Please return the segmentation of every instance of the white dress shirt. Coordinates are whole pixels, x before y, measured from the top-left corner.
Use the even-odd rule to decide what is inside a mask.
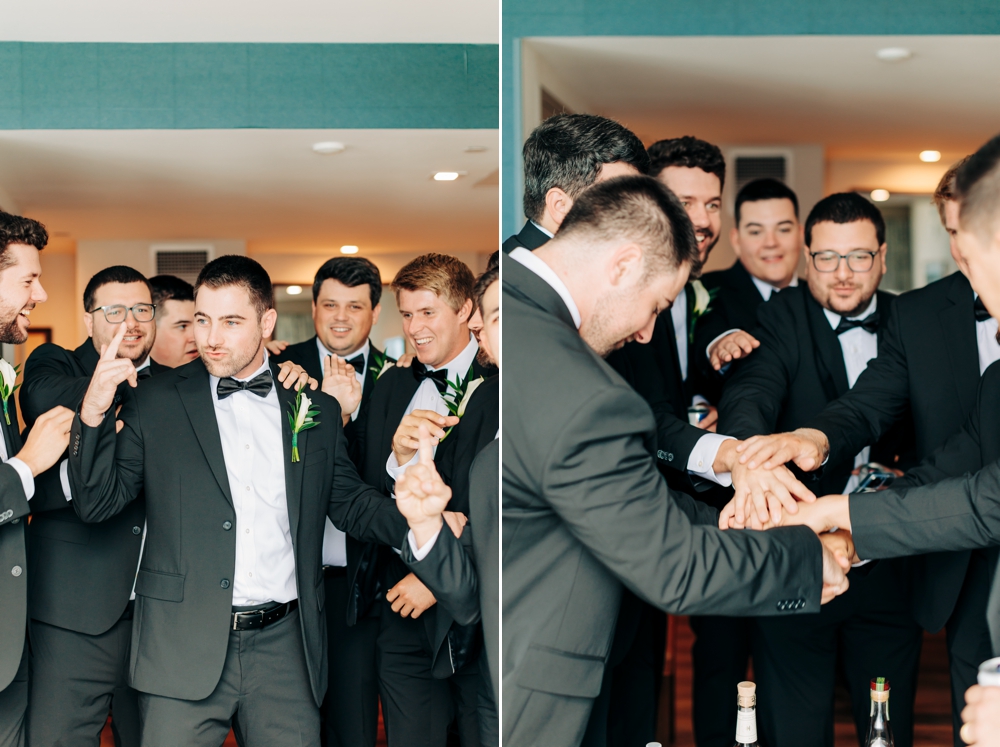
[[[865,370],[869,361],[877,355],[878,341],[876,334],[868,332],[861,327],[857,327],[837,336],[843,355],[849,387],[853,387],[861,373]],[[866,311],[848,319],[865,319],[877,310],[877,296],[873,296],[870,304]],[[855,457],[855,468],[869,462],[870,447],[866,446]],[[842,316],[824,308],[826,317],[832,328],[836,330]],[[860,482],[860,477],[852,474],[842,492],[849,493],[855,490]]]
[[[223,453],[236,516],[236,553],[233,586],[233,606],[243,606],[272,602],[285,603],[297,598],[294,552],[291,536],[285,485],[285,461],[290,458],[282,441],[282,411],[275,383],[265,398],[248,391],[238,391],[221,401],[217,395],[218,378],[210,375],[211,394],[221,439]],[[263,365],[241,381],[247,381],[270,369],[266,351]]]
[[[346,550],[346,534],[334,526],[328,517],[326,517],[323,545],[323,565],[343,567],[347,565]],[[364,356],[364,363],[361,368],[355,370],[355,375],[361,386],[363,395],[370,351],[370,344],[367,337],[363,346],[344,357],[338,356],[343,360],[353,358],[360,354]],[[317,336],[316,340],[320,360],[321,370],[325,370],[325,360],[328,355],[337,355],[326,348]],[[360,410],[360,403],[351,416],[352,421],[356,420]]]

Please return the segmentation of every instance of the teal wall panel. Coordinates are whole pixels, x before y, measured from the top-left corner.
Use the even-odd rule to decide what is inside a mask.
[[[499,119],[499,48],[495,45],[425,44],[164,44],[38,43],[0,42],[0,129],[297,128],[395,128],[496,129]]]
[[[517,230],[523,220],[520,204],[520,149],[526,134],[521,132],[519,69],[520,39],[527,37],[554,36],[715,36],[1000,34],[1000,3],[995,0],[705,0],[697,3],[686,0],[503,0],[502,74],[502,229],[505,236]]]

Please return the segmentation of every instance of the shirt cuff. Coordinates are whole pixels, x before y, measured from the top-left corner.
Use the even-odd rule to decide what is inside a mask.
[[[687,471],[726,487],[732,486],[731,473],[727,472],[716,474],[713,467],[718,451],[724,441],[729,440],[734,440],[733,437],[714,433],[707,433],[698,440],[689,457],[687,465]]]
[[[419,549],[416,544],[415,536],[412,530],[408,530],[407,537],[412,554],[417,561],[422,561],[430,552],[433,548],[440,533],[440,529]]]
[[[705,350],[706,359],[710,359],[710,351],[715,344],[725,337],[733,333],[740,331],[740,328],[734,328],[726,331],[719,335],[710,342],[707,346]]]
[[[68,459],[65,459],[60,462],[59,473],[60,481],[64,496],[67,502],[72,501],[72,495],[68,472]]]
[[[397,458],[394,452],[391,452],[386,464],[386,470],[389,476],[395,481],[401,479],[408,466],[414,462],[417,457],[416,453],[405,465],[399,465]]]
[[[33,497],[35,490],[34,477],[29,467],[22,461],[15,456],[5,463],[9,465],[17,472],[21,480],[22,485],[27,501]]]
[[[711,406],[710,402],[702,395],[696,393],[692,398],[692,406],[703,405]]]

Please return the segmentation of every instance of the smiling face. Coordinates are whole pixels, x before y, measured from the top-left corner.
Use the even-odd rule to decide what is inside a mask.
[[[156,329],[155,340],[150,352],[151,357],[159,364],[173,368],[186,364],[199,356],[194,335],[194,301],[166,299],[158,304],[155,317]]]
[[[495,281],[489,285],[483,294],[482,303],[483,310],[476,308],[469,323],[469,328],[479,341],[480,349],[478,356],[479,361],[485,365],[493,365],[499,367],[500,347],[500,331],[499,282]]]
[[[879,245],[875,226],[870,220],[861,220],[842,224],[829,221],[817,222],[812,229],[812,246],[805,249],[808,264],[807,277],[809,289],[815,299],[824,307],[845,317],[850,317],[862,313],[868,306],[886,270],[885,258],[886,244]],[[835,272],[817,272],[808,253],[831,251],[843,256]],[[845,256],[852,252],[875,252],[874,262],[868,272],[857,272],[850,269]]]
[[[36,305],[47,300],[47,295],[42,286],[39,279],[41,272],[38,250],[33,246],[21,244],[10,244],[4,252],[0,261],[6,266],[0,273],[0,343],[21,344],[27,340],[30,323],[30,314]]]
[[[239,285],[226,285],[216,288],[202,286],[197,289],[195,300],[195,338],[199,353],[209,373],[219,378],[233,377],[244,378],[254,372],[263,364],[264,356],[263,340],[272,334],[277,316],[275,309],[268,309],[260,318],[247,290]]]
[[[731,232],[731,243],[738,258],[751,275],[780,289],[788,286],[795,274],[801,251],[802,229],[796,217],[793,203],[787,198],[763,200],[743,203],[740,208],[740,225]]]
[[[443,299],[431,290],[410,290],[400,289],[397,295],[397,304],[402,317],[404,335],[422,364],[432,368],[440,368],[458,356],[469,343],[469,331],[468,322],[472,309],[472,300],[468,298],[456,312]]]
[[[719,239],[721,227],[721,212],[722,186],[719,177],[696,167],[667,166],[656,178],[671,190],[679,198],[693,225],[698,242],[700,259],[703,263]]]
[[[312,315],[317,336],[327,349],[343,358],[348,357],[363,346],[379,316],[381,308],[380,303],[372,308],[370,286],[366,284],[350,287],[335,279],[329,278],[322,283],[316,300],[312,303]]]
[[[145,360],[153,346],[156,334],[155,318],[147,322],[137,322],[129,310],[126,314],[126,332],[119,347],[117,357],[131,359],[137,366]],[[121,283],[112,282],[99,286],[94,293],[93,310],[105,306],[120,305],[130,309],[137,304],[151,304],[152,300],[148,286],[143,282]],[[85,326],[96,350],[100,352],[103,346],[109,345],[122,323],[108,323],[102,310],[97,310],[84,315]]]

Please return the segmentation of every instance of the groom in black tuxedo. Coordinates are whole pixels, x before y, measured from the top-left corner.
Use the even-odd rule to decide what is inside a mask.
[[[73,426],[69,470],[74,509],[87,522],[104,521],[121,512],[144,491],[149,529],[137,578],[129,682],[139,693],[144,745],[219,745],[232,725],[244,746],[285,743],[292,733],[302,745],[319,745],[319,707],[327,686],[324,583],[321,564],[324,517],[363,540],[398,544],[407,527],[393,504],[361,482],[348,456],[339,403],[320,392],[309,398],[275,386],[276,364],[268,359],[262,340],[272,332],[276,317],[270,280],[261,265],[246,257],[224,255],[205,266],[196,283],[196,336],[201,360],[149,380],[122,403],[120,436],[115,437],[114,396],[120,383],[137,381],[133,361],[115,357],[126,330],[123,324],[98,364]],[[352,375],[337,384],[357,387]]]
[[[369,335],[381,312],[382,283],[379,270],[370,260],[359,257],[335,257],[324,263],[316,273],[312,288],[312,313],[316,334],[306,341],[288,346],[275,360],[295,362],[319,382],[325,378],[327,357],[336,356],[351,366],[362,389],[362,400],[343,427],[349,453],[359,470],[364,462],[358,435],[364,429],[367,411],[378,375],[390,360],[370,341]],[[378,683],[375,646],[379,622],[371,616],[352,615],[352,624],[348,624],[350,581],[365,558],[365,545],[337,529],[327,519],[324,540],[324,571],[328,609],[328,652],[331,677],[322,712],[325,747],[373,747],[377,738],[378,720]]]
[[[25,442],[18,431],[17,409],[13,392],[13,369],[7,361],[1,361],[0,383],[5,389],[0,395],[0,581],[0,747],[25,747],[25,717],[28,700],[29,652],[27,636],[29,567],[27,562],[25,528],[40,475],[56,463],[66,447],[73,411],[58,407],[38,417]],[[37,304],[46,301],[47,295],[39,281],[41,270],[38,253],[47,244],[48,236],[43,226],[35,221],[0,211],[0,343],[16,345],[27,341],[30,314]]]

